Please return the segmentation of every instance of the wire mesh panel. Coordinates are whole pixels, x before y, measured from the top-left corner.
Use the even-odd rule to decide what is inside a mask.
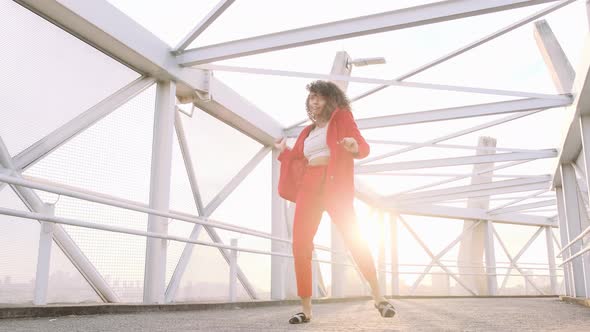
[[[0,78],[0,117],[1,121],[0,134],[11,155],[15,155],[93,106],[139,76],[138,74],[61,29],[12,1],[1,1],[0,6],[0,16],[4,19],[0,20],[0,43],[2,50],[0,61],[0,70],[3,74]]]
[[[150,174],[155,88],[152,87],[143,92],[94,125],[84,131],[54,151],[25,172],[28,176],[126,200],[144,204],[148,203],[150,183]],[[68,233],[123,301],[142,301],[146,238],[142,237],[94,230],[70,226],[64,226]],[[105,225],[111,225],[146,231],[147,227],[147,214],[61,196],[49,195],[36,191],[46,202],[56,202],[56,215]]]
[[[38,222],[33,220],[27,220],[10,216],[0,215],[0,303],[32,303],[35,284],[36,268],[39,242],[40,226]],[[11,209],[25,211],[27,210],[23,203],[9,187],[0,190],[0,206]]]

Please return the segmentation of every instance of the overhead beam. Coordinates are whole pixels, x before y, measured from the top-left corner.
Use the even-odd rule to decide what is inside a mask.
[[[360,17],[259,36],[191,49],[178,56],[178,63],[184,66],[189,66],[250,55],[330,41],[407,28],[469,17],[556,1],[554,0],[536,0],[532,1],[516,0],[476,1],[464,0],[450,0]]]
[[[185,68],[178,66],[175,56],[171,53],[168,45],[106,1],[48,0],[44,1],[28,0],[15,0],[20,4],[115,59],[146,76],[165,81],[174,81],[177,87],[176,96],[182,100],[198,100],[194,103],[210,114],[234,127],[249,136],[268,145],[272,142],[270,137],[280,137],[283,128],[271,117],[243,99],[239,95],[210,76],[209,72],[192,68]],[[209,99],[201,100],[198,96],[208,93],[217,95],[218,101],[206,106]],[[224,100],[228,95],[233,97],[230,103]]]
[[[562,48],[546,20],[541,20],[534,23],[534,36],[538,47],[556,87],[558,93],[570,93],[575,76],[575,72]]]
[[[442,197],[454,194],[483,191],[486,190],[512,187],[516,187],[540,183],[547,183],[551,180],[549,176],[538,176],[538,177],[519,179],[496,181],[487,183],[473,184],[440,189],[417,192],[400,195],[396,195],[388,196],[387,199],[393,201],[401,203],[404,201],[416,199],[422,199],[430,197]]]
[[[370,129],[422,123],[467,118],[481,116],[528,111],[533,110],[567,106],[572,103],[573,98],[568,97],[560,100],[555,99],[531,98],[465,106],[434,110],[382,116],[362,119],[356,119],[359,129]],[[304,126],[298,126],[285,131],[287,136],[296,136],[303,130]]]
[[[182,51],[183,51],[203,32],[228,8],[236,1],[234,0],[221,0],[191,31],[184,39],[175,47],[173,52],[177,54]]]
[[[451,52],[444,56],[440,57],[435,60],[412,70],[394,79],[400,81],[405,80],[439,64],[449,60],[489,41],[501,36],[534,20],[558,9],[576,0],[565,0],[537,12],[523,19],[509,25],[491,34]],[[387,85],[382,85],[375,88],[370,89],[350,99],[352,103],[359,100],[375,93],[389,86]]]
[[[496,210],[492,212],[489,213],[493,214],[502,214],[504,213],[520,211],[533,209],[541,207],[551,206],[555,206],[556,204],[556,199],[549,199],[551,200],[546,200],[538,202],[529,203],[525,204],[515,205],[501,209]]]
[[[472,220],[476,221],[483,220],[488,220],[499,223],[533,226],[546,226],[557,227],[557,223],[546,217],[536,216],[514,213],[510,213],[499,215],[488,215],[485,209],[469,208],[460,208],[425,204],[418,206],[409,206],[395,207],[391,208],[392,212],[403,214],[422,216],[445,218],[464,220]]]
[[[553,158],[557,156],[557,151],[553,149],[549,149],[536,152],[517,152],[496,154],[460,157],[435,159],[419,160],[388,163],[379,164],[361,165],[355,167],[355,173],[358,174],[411,169],[416,169],[440,167],[475,164],[511,161],[536,159]]]
[[[433,139],[400,149],[372,157],[366,158],[356,163],[358,165],[364,164],[379,160],[423,147],[465,135],[487,128],[518,119],[534,114],[543,110],[534,110],[521,113],[513,114],[481,124],[452,133],[437,137]]]
[[[216,118],[224,122],[253,139],[264,145],[274,145],[275,138],[283,136],[283,128],[278,122],[268,115],[260,110],[253,104],[247,100],[238,93],[214,77],[211,77],[209,88],[209,99],[196,98],[193,103],[202,110]]]
[[[18,3],[51,22],[80,39],[140,73],[165,81],[170,80],[177,82],[177,96],[192,96],[195,89],[206,90],[207,73],[190,71],[177,65],[175,57],[171,53],[168,45],[159,39],[151,32],[130,18],[107,1],[48,0],[41,1],[33,0],[14,0]]]

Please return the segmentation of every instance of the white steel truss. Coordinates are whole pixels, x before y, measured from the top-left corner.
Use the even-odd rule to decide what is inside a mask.
[[[575,1],[539,0],[503,0],[494,2],[459,0],[451,0],[207,46],[186,50],[192,42],[236,1],[222,0],[172,49],[107,2],[83,2],[72,0],[15,0],[113,58],[139,72],[142,76],[29,147],[12,159],[0,138],[0,189],[8,183],[32,212],[23,212],[0,208],[0,213],[38,220],[42,223],[34,304],[44,304],[46,297],[51,241],[55,240],[104,302],[119,302],[118,298],[92,264],[60,226],[64,224],[145,236],[148,240],[148,252],[169,240],[185,242],[185,247],[165,293],[161,287],[166,259],[161,257],[146,259],[145,303],[155,303],[173,302],[195,244],[216,247],[229,265],[233,280],[240,281],[252,299],[259,298],[235,257],[238,250],[283,258],[291,256],[275,245],[289,240],[251,230],[209,221],[209,217],[269,153],[276,138],[282,136],[296,136],[302,131],[302,122],[284,129],[276,120],[211,74],[215,71],[222,71],[376,84],[380,85],[351,99],[356,101],[392,85],[396,86],[520,97],[522,99],[360,119],[356,121],[361,130],[508,113],[515,114],[423,142],[380,142],[407,146],[401,149],[362,160],[355,167],[355,174],[401,175],[408,176],[412,173],[390,173],[396,171],[424,168],[506,162],[471,174],[448,174],[451,178],[406,190],[390,196],[378,195],[357,182],[357,197],[380,209],[396,216],[432,259],[412,287],[411,295],[435,263],[471,294],[478,295],[457,274],[450,271],[441,258],[468,233],[483,221],[488,223],[510,261],[500,292],[504,289],[512,269],[516,269],[540,294],[545,294],[516,262],[545,229],[552,293],[557,289],[553,245],[554,241],[568,264],[589,251],[589,247],[580,245],[590,228],[574,234],[562,233],[561,250],[551,228],[569,221],[563,208],[571,208],[572,193],[538,202],[515,204],[531,199],[539,198],[553,186],[562,190],[562,165],[573,162],[581,149],[586,158],[590,127],[590,42],[587,43],[581,66],[574,81],[574,72],[546,22],[535,22],[535,37],[556,84],[559,95],[436,84],[404,82],[404,80],[509,32]],[[162,154],[164,161],[153,154],[151,187],[154,195],[147,207],[120,200],[82,193],[74,194],[88,200],[148,213],[151,226],[147,232],[97,225],[55,216],[51,207],[41,201],[32,189],[44,190],[52,187],[22,178],[22,172],[63,144],[156,82],[160,95],[157,110],[172,108],[173,113],[158,115],[167,126],[155,132],[165,136],[171,133],[170,120],[174,122],[198,217],[168,212],[170,138],[157,135],[154,151]],[[555,3],[548,7],[392,80],[210,64],[211,62],[295,47],[413,27],[535,5],[544,3]],[[187,101],[263,145],[258,152],[207,205],[203,205],[190,153],[192,143],[187,141],[178,109],[173,107],[174,96],[183,102]],[[556,107],[564,107],[570,120],[561,148],[545,150],[473,147],[438,143]],[[476,221],[435,256],[399,213]],[[524,175],[508,180],[433,190],[425,189],[536,160],[555,157],[559,160],[555,175]],[[469,156],[376,164],[372,162],[415,150],[424,147],[449,148],[508,152]],[[513,259],[493,227],[495,222],[540,227]],[[246,249],[224,243],[216,232],[216,228],[264,237],[273,240],[273,251]],[[487,196],[533,191],[535,192],[490,209],[458,208],[434,204]],[[166,228],[155,224],[169,218],[195,223],[192,232],[185,237],[169,236]],[[557,206],[558,216],[550,218],[526,213],[554,211],[540,208]],[[197,240],[202,228],[207,231],[214,243],[205,243]],[[274,268],[272,278],[279,278],[284,287],[284,271]],[[321,295],[326,297],[327,291],[321,277],[313,282],[320,285]],[[273,199],[273,218],[279,215],[278,200]],[[230,299],[235,300],[235,282],[230,282]],[[385,267],[382,245],[380,251],[380,268]],[[52,188],[57,192],[73,194],[74,190]],[[586,266],[575,263],[575,278],[580,278],[579,266]],[[590,166],[586,161],[584,172],[588,174]],[[567,287],[572,276],[563,278]],[[392,286],[397,282],[392,272]],[[320,250],[331,249],[315,246]],[[273,260],[273,266],[281,260]]]

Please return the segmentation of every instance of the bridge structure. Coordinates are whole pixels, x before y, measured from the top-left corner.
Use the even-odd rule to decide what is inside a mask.
[[[313,294],[324,322],[313,322],[315,331],[338,329],[342,321],[353,320],[349,330],[418,329],[580,329],[590,321],[588,309],[590,294],[590,178],[590,40],[588,36],[590,2],[579,0],[540,0],[375,2],[375,8],[341,3],[317,5],[317,12],[331,12],[331,18],[309,16],[281,29],[263,22],[287,20],[301,10],[270,3],[252,10],[253,4],[226,0],[189,4],[148,4],[142,9],[119,1],[17,0],[1,2],[2,34],[0,134],[0,328],[30,330],[54,324],[55,330],[86,326],[100,330],[143,326],[147,329],[281,330],[297,302],[291,246],[294,205],[280,198],[277,191],[280,167],[274,141],[286,136],[290,145],[309,122],[304,111],[305,83],[317,79],[334,81],[349,96],[357,125],[371,146],[370,156],[355,163],[355,207],[360,225],[373,253],[382,291],[398,305],[400,313],[393,321],[381,321],[368,302],[369,289],[327,215],[316,237],[313,264]],[[178,17],[183,35],[165,37],[173,25],[166,17]],[[257,19],[253,34],[238,25]],[[60,317],[71,315],[103,314],[90,319]],[[112,322],[109,313],[121,313]]]

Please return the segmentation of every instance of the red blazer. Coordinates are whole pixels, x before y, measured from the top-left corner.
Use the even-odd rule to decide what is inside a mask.
[[[351,111],[346,109],[336,109],[332,114],[327,132],[327,142],[330,152],[330,158],[327,170],[326,186],[325,191],[331,198],[335,198],[344,203],[348,202],[352,203],[354,196],[354,159],[363,159],[370,153],[370,147],[362,136],[355,122]],[[281,164],[278,192],[280,196],[295,203],[299,188],[303,180],[303,176],[308,162],[303,153],[304,141],[315,125],[311,124],[303,129],[292,149],[287,148],[277,157]],[[358,142],[358,153],[354,155],[345,149],[339,142],[346,137],[352,137]]]

